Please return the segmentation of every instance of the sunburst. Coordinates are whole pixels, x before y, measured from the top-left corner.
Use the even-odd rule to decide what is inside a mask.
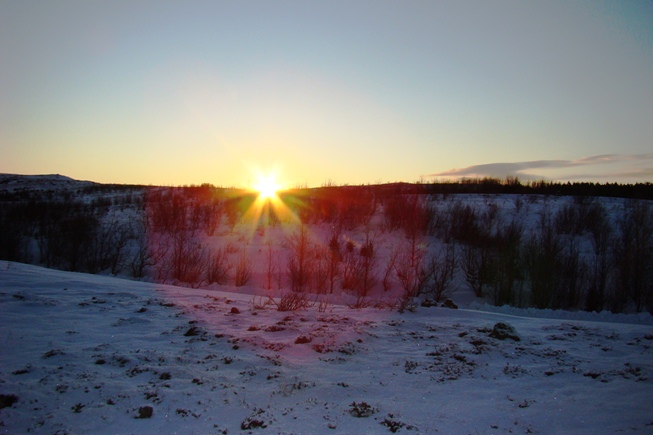
[[[276,177],[272,174],[268,175],[261,175],[258,177],[258,181],[254,188],[259,194],[259,199],[264,200],[271,200],[277,197],[277,192],[280,188],[280,184],[276,181]]]
[[[256,198],[247,211],[246,215],[246,219],[253,223],[253,228],[260,228],[261,225],[265,226],[271,223],[276,223],[280,221],[296,221],[297,218],[280,197],[279,192],[283,190],[282,184],[278,178],[278,174],[275,170],[267,173],[259,172],[254,174],[257,180],[252,189],[256,194]]]

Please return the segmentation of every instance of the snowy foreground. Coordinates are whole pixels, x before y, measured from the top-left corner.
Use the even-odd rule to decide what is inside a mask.
[[[317,306],[294,312],[279,312],[271,306],[260,307],[265,300],[230,292],[189,289],[50,270],[16,263],[0,262],[0,433],[268,433],[436,433],[451,434],[520,433],[609,433],[653,432],[653,328],[648,317],[597,315],[594,321],[557,318],[527,317],[467,309],[423,308],[401,314],[395,311],[372,309],[356,310],[337,305]],[[521,341],[492,338],[490,333],[498,321],[513,326]]]

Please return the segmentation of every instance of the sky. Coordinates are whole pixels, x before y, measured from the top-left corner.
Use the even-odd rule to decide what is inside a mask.
[[[269,1],[20,1],[0,0],[0,173],[57,174],[98,182],[173,185],[210,183],[227,187],[250,187],[261,174],[274,174],[287,187],[441,180],[483,176],[609,182],[653,182],[653,1],[510,1]]]

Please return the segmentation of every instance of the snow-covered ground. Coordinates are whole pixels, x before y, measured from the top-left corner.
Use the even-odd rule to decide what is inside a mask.
[[[415,312],[377,309],[355,309],[327,303],[292,312],[281,312],[249,294],[238,293],[234,287],[224,286],[224,291],[175,287],[108,277],[56,271],[18,263],[0,262],[0,433],[199,433],[437,433],[448,434],[523,433],[621,433],[653,431],[653,330],[649,316],[594,314],[581,320],[560,318],[564,314],[531,310],[501,312],[473,309],[418,308]],[[492,338],[492,329],[501,321],[515,328],[520,340]]]
[[[60,191],[66,189],[78,189],[94,185],[95,183],[88,181],[83,181],[75,180],[69,177],[57,174],[45,175],[30,175],[30,176],[10,174],[0,173],[0,191],[11,193],[19,191],[42,191],[49,190]]]

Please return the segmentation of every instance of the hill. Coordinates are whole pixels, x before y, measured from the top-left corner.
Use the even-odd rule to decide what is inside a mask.
[[[648,403],[653,394],[653,326],[621,323],[625,316],[603,317],[601,322],[520,317],[505,314],[441,308],[422,308],[402,314],[385,309],[354,309],[334,304],[318,304],[296,311],[279,311],[263,299],[228,291],[192,289],[92,275],[57,271],[18,263],[0,262],[0,336],[4,350],[0,355],[0,428],[10,433],[44,432],[49,433],[234,433],[243,430],[264,433],[555,433],[586,434],[649,430],[653,424]],[[515,329],[510,339],[496,333],[501,322]]]

